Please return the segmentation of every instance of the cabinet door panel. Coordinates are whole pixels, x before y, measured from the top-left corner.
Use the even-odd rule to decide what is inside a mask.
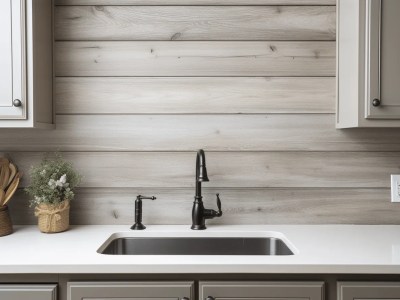
[[[385,106],[393,107],[396,116],[400,118],[400,55],[400,34],[399,30],[400,26],[399,18],[400,10],[400,1],[396,0],[382,0],[382,5],[381,22],[382,22],[381,37],[381,98]]]
[[[26,105],[23,104],[26,102],[24,83],[25,85],[25,64],[26,60],[25,53],[25,1],[21,0],[4,0],[0,2],[0,40],[1,38],[0,50],[0,119],[20,119],[25,118],[25,113]],[[21,100],[22,106],[16,107],[12,104],[15,99]]]
[[[368,0],[367,15],[369,25],[367,29],[367,42],[369,46],[368,61],[367,66],[369,71],[366,103],[367,107],[366,114],[366,118],[377,119],[400,119],[400,55],[400,35],[398,29],[400,25],[400,20],[398,16],[400,13],[400,1],[396,0]],[[382,103],[376,107],[371,104],[374,99],[379,99]]]
[[[208,296],[212,297],[216,300],[277,300],[275,299],[294,300],[304,299],[313,300],[322,300],[324,293],[324,286],[323,282],[200,282],[200,296],[199,300],[205,300]]]
[[[11,0],[2,0],[0,3],[0,65],[0,107],[4,107],[11,106],[12,102],[12,57],[11,18]]]
[[[0,285],[0,299],[3,300],[56,300],[56,285],[20,285]]]
[[[70,282],[68,285],[68,300],[149,300],[180,300],[185,297],[190,300],[194,300],[193,287],[193,282]]]
[[[384,300],[382,299],[399,300],[400,298],[400,282],[338,282],[338,300]]]
[[[287,298],[283,297],[283,298],[276,297],[278,298],[272,297],[274,298],[266,297],[262,297],[260,298],[218,298],[218,300],[307,300],[310,298],[292,298],[294,297]]]
[[[176,300],[176,298],[142,298],[128,297],[108,298],[93,298],[89,297],[91,298],[81,298],[84,300],[169,300]]]

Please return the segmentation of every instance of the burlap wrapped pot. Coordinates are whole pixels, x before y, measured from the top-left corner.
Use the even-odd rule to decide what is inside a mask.
[[[11,234],[13,231],[12,223],[7,205],[0,207],[0,236],[3,236]]]
[[[69,227],[69,220],[70,204],[68,200],[67,200],[57,204],[50,204],[42,203],[35,207],[35,214],[38,218],[38,226],[41,232],[46,233],[54,233],[66,231]]]

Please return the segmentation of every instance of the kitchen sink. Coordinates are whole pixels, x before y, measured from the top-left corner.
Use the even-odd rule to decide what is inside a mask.
[[[97,251],[102,254],[113,255],[260,255],[264,256],[275,255],[293,255],[292,250],[287,246],[285,242],[278,238],[272,237],[118,237],[111,238]]]

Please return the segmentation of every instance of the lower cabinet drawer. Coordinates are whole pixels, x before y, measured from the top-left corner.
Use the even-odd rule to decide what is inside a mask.
[[[200,296],[199,300],[280,300],[298,300],[302,299],[315,300],[324,300],[324,282],[253,282],[239,281],[241,282],[200,282],[199,288]]]
[[[0,284],[0,299],[3,300],[56,300],[57,296],[57,285],[50,285],[34,284],[30,285],[20,284]]]
[[[98,300],[183,300],[194,300],[194,282],[68,282],[68,300],[84,300],[91,298]]]
[[[372,300],[389,299],[394,300],[400,299],[400,282],[338,282],[337,289],[338,300],[352,300],[357,299],[361,300],[374,299]]]

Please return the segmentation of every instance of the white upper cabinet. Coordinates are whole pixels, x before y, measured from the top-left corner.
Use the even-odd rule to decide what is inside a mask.
[[[338,16],[337,45],[337,88],[337,128],[360,127],[400,127],[400,16],[400,0],[338,0],[337,12]]]
[[[22,77],[24,72],[22,72],[23,58],[22,52],[23,34],[21,30],[25,25],[20,23],[24,22],[24,20],[21,16],[22,7],[21,6],[22,2],[18,1],[6,1],[0,1],[0,37],[1,41],[0,46],[0,66],[0,114],[2,118],[15,119],[20,119],[25,117],[25,106],[19,105],[26,97],[22,95]],[[14,106],[14,99],[16,104]]]
[[[0,127],[28,127],[49,128],[53,127],[53,60],[52,13],[53,9],[51,0],[0,0]]]

